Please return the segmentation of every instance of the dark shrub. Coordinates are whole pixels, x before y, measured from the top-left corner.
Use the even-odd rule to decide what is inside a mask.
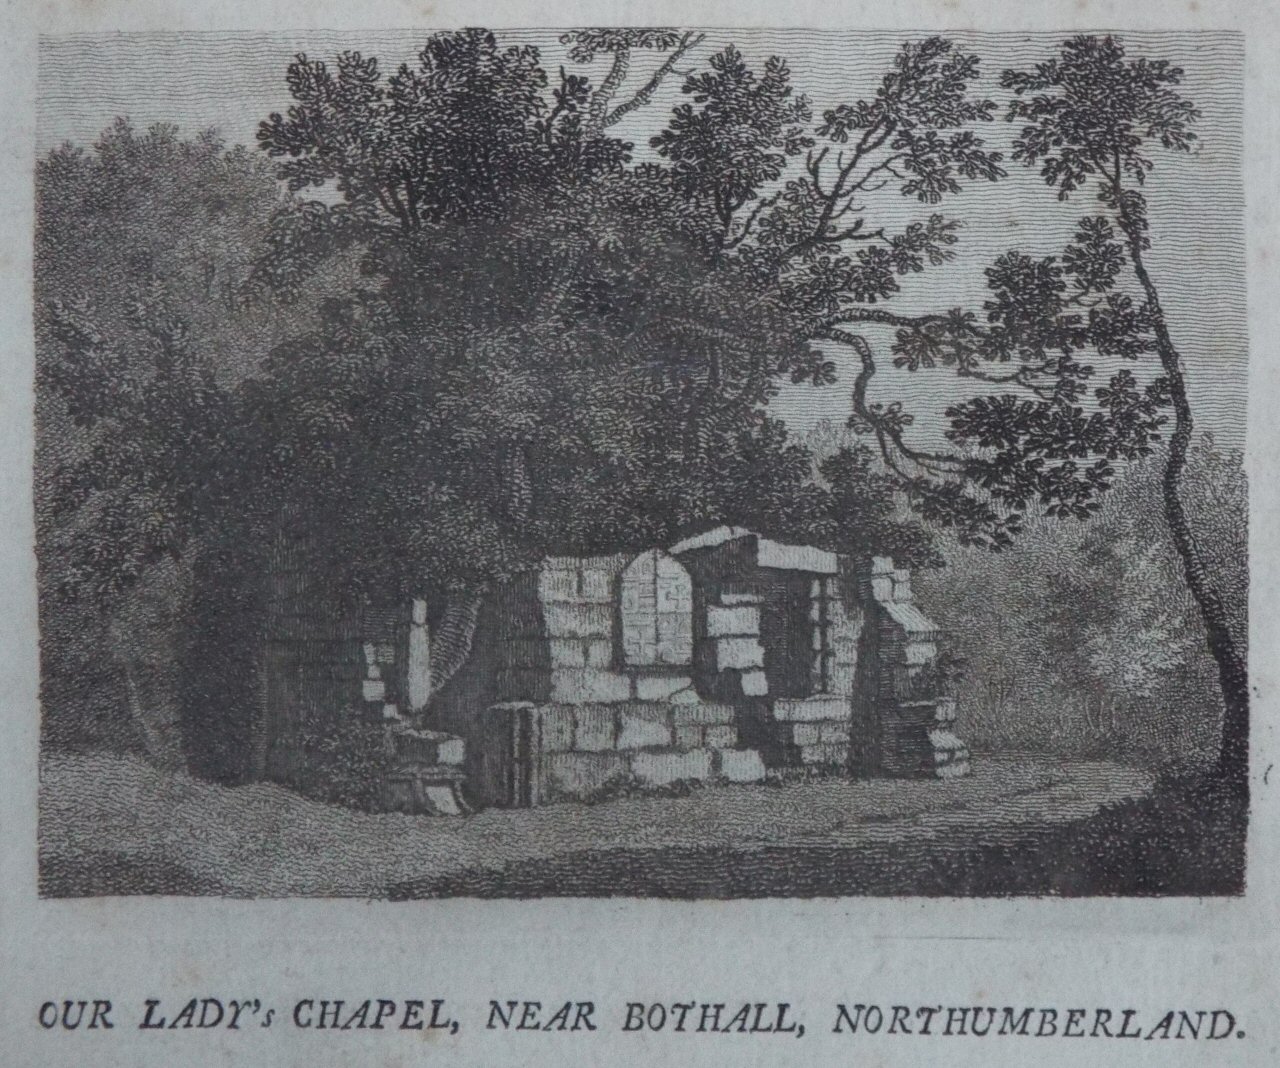
[[[361,710],[345,709],[336,713],[313,714],[299,733],[304,762],[290,785],[305,795],[314,799],[367,811],[377,811],[381,806],[382,784],[391,767],[394,753],[384,725]]]

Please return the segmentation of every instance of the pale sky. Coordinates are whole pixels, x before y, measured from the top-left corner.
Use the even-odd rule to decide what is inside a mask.
[[[1168,59],[1187,71],[1182,91],[1202,109],[1199,151],[1191,157],[1155,151],[1156,170],[1148,184],[1153,248],[1149,258],[1175,338],[1184,356],[1198,425],[1231,446],[1243,446],[1247,379],[1241,142],[1242,38],[1230,33],[1125,33],[1129,54]],[[188,134],[215,126],[229,143],[253,144],[258,121],[290,104],[283,72],[295,52],[326,58],[346,49],[377,55],[386,69],[413,58],[427,30],[367,32],[124,34],[48,37],[41,39],[37,138],[40,152],[67,140],[87,145],[120,114],[141,128],[156,122],[174,122]],[[979,311],[985,292],[983,268],[1002,252],[1014,249],[1041,255],[1060,251],[1079,217],[1097,211],[1091,195],[1060,203],[1034,172],[1009,164],[1010,176],[996,185],[973,185],[936,209],[965,223],[955,262],[904,280],[902,293],[886,306],[909,314],[963,305]],[[811,97],[816,110],[870,95],[902,41],[918,35],[895,31],[870,33],[724,29],[707,31],[707,40],[680,65],[689,68],[732,41],[754,65],[777,53],[790,61],[795,88]],[[904,399],[921,414],[916,433],[930,439],[939,431],[938,412],[959,397],[955,381],[944,370],[912,375],[892,370],[887,346],[891,333],[867,331],[880,365],[873,400]],[[1062,34],[947,34],[983,60],[982,93],[1003,102],[997,78],[1004,67],[1025,67],[1052,54]],[[854,360],[833,352],[842,373],[836,387],[786,387],[774,408],[800,431],[825,418],[841,424],[847,415]],[[660,95],[618,127],[644,159],[649,136],[661,128],[679,94],[679,79],[669,79]],[[935,210],[886,190],[867,200],[876,224],[896,229]],[[548,71],[568,62],[553,30],[503,31],[503,40],[538,45]],[[1000,120],[979,130],[989,144],[1007,152],[1017,128]],[[599,78],[603,60],[586,69]],[[645,77],[638,62],[633,83]]]

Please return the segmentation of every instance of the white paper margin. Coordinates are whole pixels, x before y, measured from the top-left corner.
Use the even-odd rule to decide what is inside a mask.
[[[1160,1064],[1266,1065],[1279,1063],[1277,774],[1261,780],[1277,757],[1276,716],[1280,507],[1277,502],[1280,300],[1276,289],[1280,19],[1270,3],[960,3],[505,3],[129,2],[105,0],[23,5],[11,0],[3,14],[5,34],[3,180],[0,324],[0,482],[4,496],[0,550],[0,697],[4,729],[0,773],[0,936],[0,1064],[135,1066],[562,1065],[699,1064],[999,1065]],[[37,32],[571,25],[608,23],[892,29],[1238,29],[1246,32],[1246,185],[1251,383],[1249,438],[1254,793],[1247,896],[1224,900],[777,900],[692,903],[611,900],[382,902],[291,900],[125,899],[41,901],[36,898],[37,644],[30,480],[32,449],[31,231],[36,37]],[[1138,1007],[1145,1017],[1164,1008],[1230,1008],[1248,1031],[1245,1039],[1218,1043],[1009,1039],[850,1038],[830,1035],[835,1002]],[[458,1036],[305,1032],[281,1026],[257,1033],[145,1033],[129,1029],[147,996],[258,997],[285,1008],[301,997],[444,997],[464,1027]],[[628,1000],[790,1001],[809,1027],[804,1041],[778,1037],[635,1035],[620,1032],[621,1005]],[[483,1030],[489,998],[595,999],[601,1030],[593,1035],[503,1034]],[[34,1017],[45,999],[109,997],[124,1010],[113,1033],[45,1033]]]

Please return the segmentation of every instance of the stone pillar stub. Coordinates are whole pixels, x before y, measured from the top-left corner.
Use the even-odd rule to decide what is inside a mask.
[[[416,597],[412,602],[406,654],[406,695],[410,711],[419,712],[426,708],[431,694],[430,640],[427,622],[427,601]]]

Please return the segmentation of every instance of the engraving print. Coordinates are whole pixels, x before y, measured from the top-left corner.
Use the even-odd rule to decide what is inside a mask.
[[[41,39],[35,184],[36,504],[41,646],[40,875],[42,895],[806,897],[864,895],[1194,895],[1243,893],[1248,794],[1246,379],[1241,40],[1235,33],[916,33],[613,27],[580,29],[66,35]]]

